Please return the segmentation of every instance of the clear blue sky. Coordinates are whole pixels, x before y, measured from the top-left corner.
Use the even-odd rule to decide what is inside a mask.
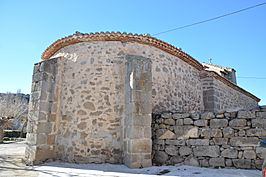
[[[24,93],[30,93],[32,72],[34,63],[40,62],[40,55],[51,43],[60,38],[78,31],[82,32],[115,31],[138,33],[147,33],[152,34],[221,15],[250,6],[264,2],[263,0],[236,0],[232,1],[224,0],[219,0],[215,1],[209,0],[202,1],[188,0],[149,0],[114,0],[110,1],[104,0],[75,0],[71,1],[55,0],[23,0],[0,0],[0,92],[16,92],[18,88]],[[238,77],[266,77],[266,5],[214,21],[156,36],[156,37],[176,46],[188,53],[201,62],[207,62],[209,58],[213,58],[213,63],[236,68]],[[263,100],[259,104],[266,105],[266,79],[250,79],[238,78],[238,84]]]

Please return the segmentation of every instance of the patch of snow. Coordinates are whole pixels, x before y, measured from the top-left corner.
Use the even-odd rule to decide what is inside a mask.
[[[38,171],[40,177],[53,177],[51,176],[66,177],[74,176],[81,177],[90,177],[94,176],[99,177],[132,177],[136,176],[145,177],[161,176],[190,177],[260,177],[262,173],[258,170],[253,170],[231,169],[219,169],[203,168],[183,165],[181,166],[154,166],[146,168],[138,169],[130,169],[124,165],[104,164],[77,164],[58,162],[51,162],[45,164],[41,166],[34,166],[34,170]]]

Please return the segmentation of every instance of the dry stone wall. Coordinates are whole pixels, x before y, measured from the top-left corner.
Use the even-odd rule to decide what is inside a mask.
[[[256,109],[258,110],[231,112],[223,112],[217,113],[209,112],[205,112],[201,114],[197,113],[176,113],[166,112],[159,114],[153,114],[152,124],[153,154],[153,163],[156,165],[167,165],[182,164],[206,167],[246,168],[255,168],[260,169],[266,152],[263,148],[258,146],[259,141],[266,138],[266,132],[265,128],[266,124],[266,109]]]

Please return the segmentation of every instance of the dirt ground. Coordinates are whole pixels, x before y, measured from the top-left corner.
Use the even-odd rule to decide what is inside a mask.
[[[30,167],[23,164],[21,159],[23,158],[25,150],[25,142],[18,142],[14,143],[8,143],[0,144],[0,177],[21,177],[25,176],[30,177],[38,177],[36,176],[45,177],[95,177],[130,177],[139,176],[143,177],[164,176],[187,177],[260,177],[262,173],[258,170],[251,170],[229,169],[217,169],[203,168],[188,166],[170,166],[152,167],[140,169],[129,169],[124,165],[102,164],[75,164],[59,162],[53,162],[42,164],[44,165]]]

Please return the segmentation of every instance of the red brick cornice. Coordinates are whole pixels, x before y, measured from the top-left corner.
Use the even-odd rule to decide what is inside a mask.
[[[151,46],[153,46],[173,55],[177,57],[196,68],[199,70],[203,70],[203,66],[196,60],[188,54],[179,49],[174,46],[156,38],[152,37],[148,35],[142,35],[129,33],[111,32],[99,32],[101,33],[95,32],[97,33],[78,33],[59,39],[50,45],[42,54],[41,58],[44,60],[48,59],[53,55],[59,50],[64,47],[69,45],[81,42],[100,41],[114,41],[131,42],[135,42]]]

